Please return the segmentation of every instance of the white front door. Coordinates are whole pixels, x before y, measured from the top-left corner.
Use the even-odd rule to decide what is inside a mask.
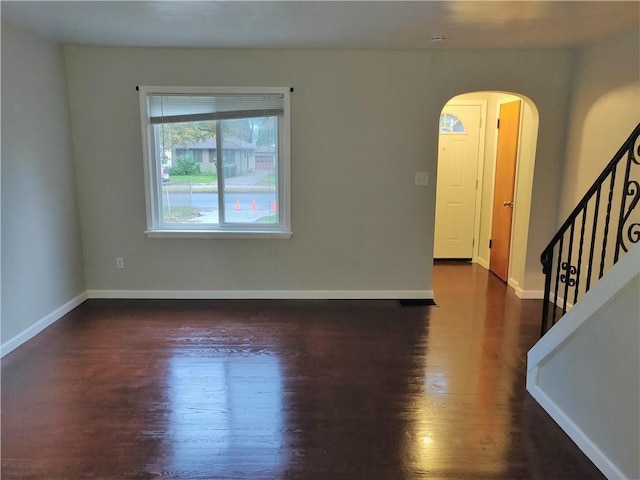
[[[434,258],[451,259],[471,259],[473,255],[474,221],[475,217],[476,189],[480,139],[480,125],[482,110],[481,105],[448,105],[442,110],[437,177],[434,253]]]

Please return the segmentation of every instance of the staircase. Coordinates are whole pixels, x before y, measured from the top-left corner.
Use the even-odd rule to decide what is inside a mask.
[[[541,255],[545,284],[540,341],[529,351],[527,366],[527,390],[609,479],[640,479],[640,282],[640,208],[636,208],[640,199],[640,128],[639,124],[561,227]]]
[[[634,130],[579,203],[541,254],[541,261],[545,278],[544,300],[541,329],[541,337],[602,277],[608,269],[619,261],[623,252],[627,252],[630,245],[640,242],[640,216],[635,209],[640,199],[640,123]]]

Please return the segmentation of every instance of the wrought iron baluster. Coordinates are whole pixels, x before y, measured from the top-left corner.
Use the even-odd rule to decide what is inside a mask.
[[[541,327],[541,337],[545,334],[547,330],[550,302],[551,281],[553,260],[553,248],[548,248],[541,254],[541,262],[543,266],[543,272],[545,275],[545,284],[543,304],[543,315]]]
[[[632,213],[640,200],[640,182],[633,180],[628,180],[628,174],[625,178],[625,184],[623,188],[623,206],[621,212],[619,230],[618,235],[619,246],[626,252],[628,251],[623,233],[624,228]],[[640,223],[633,223],[628,226],[626,238],[629,242],[634,244],[640,242]],[[637,148],[637,152],[634,152],[634,145],[631,145],[628,156],[627,170],[630,170],[632,165],[640,165],[640,142]],[[628,207],[625,212],[626,199],[627,195],[633,197]]]
[[[603,276],[604,272],[606,253],[607,244],[609,227],[611,212],[613,195],[615,184],[616,168],[617,164],[614,164],[611,173],[610,189],[609,191],[607,208],[605,220],[604,231],[601,260],[600,262],[599,279]]]
[[[619,216],[619,220],[616,238],[616,243],[614,255],[614,263],[617,263],[619,256],[619,252],[623,242],[622,237],[622,233],[625,221],[625,216],[626,200],[628,193],[630,170],[633,157],[633,146],[631,146],[628,152],[623,185],[621,196],[621,206]]]
[[[588,270],[587,275],[585,292],[589,291],[591,282],[592,271],[594,254],[595,250],[595,242],[598,222],[601,191],[601,185],[599,185],[596,192],[596,195],[594,211],[594,219],[591,237]]]
[[[587,210],[587,205],[585,205],[582,216],[578,256],[575,289],[573,302],[574,306],[577,303],[579,292],[583,251],[584,238],[586,222]]]
[[[556,269],[555,289],[554,294],[553,305],[554,303],[553,310],[552,321],[551,325],[553,326],[556,323],[557,307],[558,292],[560,281],[560,270],[562,262],[562,254],[564,237],[563,235],[560,239],[558,254],[558,261]]]
[[[636,181],[630,181],[626,188],[627,194],[634,196],[625,215],[623,221],[625,225],[635,207],[640,199],[640,183]],[[627,230],[627,239],[634,244],[640,242],[640,223],[632,223]],[[623,237],[621,247],[627,253],[628,249],[624,242],[624,238]]]
[[[570,229],[569,243],[567,257],[567,262],[562,262],[562,268],[566,273],[561,276],[561,281],[565,284],[562,310],[563,314],[567,312],[567,306],[569,291],[569,287],[575,285],[575,281],[572,277],[572,273],[575,273],[575,267],[572,266],[572,258],[574,235],[575,227],[575,223],[572,223]]]

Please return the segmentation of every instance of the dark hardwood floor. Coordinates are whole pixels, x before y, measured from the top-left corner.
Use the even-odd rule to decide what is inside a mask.
[[[541,301],[520,301],[504,284],[478,266],[449,264],[434,267],[435,307],[402,307],[391,301],[88,301],[1,361],[1,467],[2,479],[136,479],[159,478],[204,479],[603,479],[601,474],[525,391],[525,354],[538,338]]]

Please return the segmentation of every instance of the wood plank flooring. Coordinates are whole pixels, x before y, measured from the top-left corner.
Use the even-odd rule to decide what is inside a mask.
[[[141,479],[164,478],[197,479],[603,479],[600,473],[525,391],[525,354],[538,338],[541,301],[519,301],[502,282],[478,266],[449,264],[434,267],[435,307],[401,307],[393,301],[88,301],[1,361],[1,469],[2,479]]]

